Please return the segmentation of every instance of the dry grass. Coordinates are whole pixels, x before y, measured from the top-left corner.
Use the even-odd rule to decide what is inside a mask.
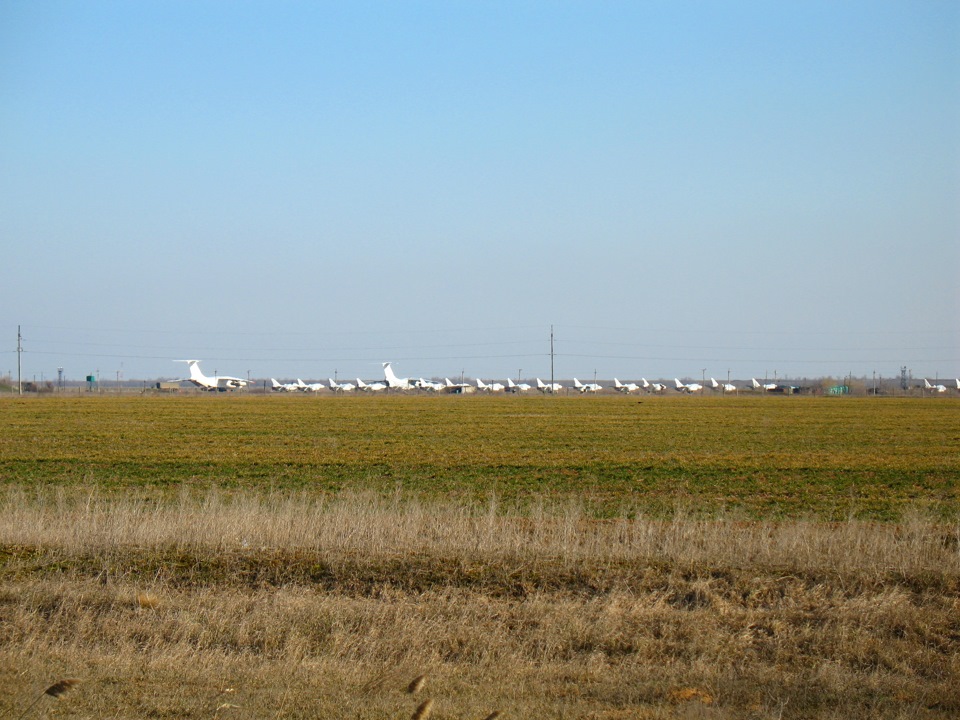
[[[953,717],[960,713],[960,527],[914,515],[897,524],[741,521],[639,518],[597,521],[569,505],[521,515],[495,505],[423,504],[360,494],[333,499],[285,494],[183,495],[172,503],[136,497],[118,501],[96,493],[28,492],[13,488],[0,502],[0,716],[16,716],[53,677],[84,677],[84,690],[56,709],[64,717],[411,718],[429,699],[413,700],[429,676],[432,718],[535,717],[544,718]]]

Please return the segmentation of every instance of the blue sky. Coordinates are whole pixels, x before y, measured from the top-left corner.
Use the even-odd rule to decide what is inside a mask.
[[[128,379],[178,375],[172,358],[201,357],[207,370],[264,377],[376,376],[380,360],[394,360],[400,375],[547,376],[550,326],[555,326],[557,376],[636,377],[894,375],[905,364],[917,375],[960,375],[960,5],[954,2],[604,3],[0,2],[0,224],[5,270],[0,292],[3,372],[16,368],[16,327],[24,328],[24,376],[123,372]]]

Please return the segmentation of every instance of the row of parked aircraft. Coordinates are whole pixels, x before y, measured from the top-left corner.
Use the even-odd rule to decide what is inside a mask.
[[[328,389],[335,392],[351,392],[357,390],[367,392],[379,392],[387,390],[421,390],[452,393],[485,392],[495,393],[502,392],[525,393],[535,388],[531,385],[507,379],[505,384],[497,382],[486,383],[477,378],[475,386],[468,383],[455,383],[446,377],[443,382],[397,377],[390,362],[383,362],[384,380],[367,383],[357,377],[356,383],[328,380],[328,386],[321,382],[307,383],[299,379],[292,383],[281,383],[271,378],[272,390],[280,392],[316,392]],[[190,370],[189,382],[205,390],[232,390],[244,387],[251,381],[236,377],[216,375],[207,377],[200,369],[198,360],[186,360]],[[631,382],[623,383],[614,377],[613,390],[627,394],[642,391],[650,393],[664,393],[668,388],[667,383],[649,382],[643,377],[639,383]],[[800,387],[775,383],[761,383],[754,378],[746,389],[775,393],[793,394],[800,391]],[[704,386],[697,382],[683,383],[675,377],[675,391],[689,394],[703,392]],[[536,389],[543,393],[558,393],[568,388],[559,383],[546,383],[536,377]],[[605,388],[597,383],[583,383],[574,377],[573,388],[581,393],[597,393]],[[735,393],[742,389],[731,383],[720,383],[711,377],[710,389],[727,393]],[[932,392],[945,393],[949,388],[942,384],[932,384],[924,378],[924,389]],[[956,387],[960,392],[960,379],[956,379]]]
[[[328,386],[318,383],[308,384],[299,379],[294,383],[281,383],[271,378],[273,391],[316,391],[328,388],[333,391],[346,392],[356,390],[377,392],[393,388],[404,390],[415,389],[456,393],[480,391],[485,392],[526,392],[534,388],[526,383],[517,383],[508,378],[505,384],[497,382],[486,383],[478,377],[475,387],[467,383],[455,383],[446,377],[443,383],[420,378],[415,381],[395,377],[390,363],[384,363],[385,382],[366,383],[357,377],[356,383],[340,383],[328,378]],[[641,377],[641,383],[622,383],[615,377],[613,389],[627,394],[639,391],[662,393],[668,388],[667,384],[656,382],[651,383]],[[784,386],[774,383],[762,384],[753,378],[752,388],[772,392],[796,392],[800,389],[795,386]],[[581,393],[594,393],[602,391],[604,387],[596,382],[584,383],[574,377],[573,388]],[[561,383],[546,383],[536,377],[536,390],[545,393],[557,393],[567,389]],[[684,383],[675,378],[675,391],[686,393],[695,393],[703,390],[703,385],[694,382]],[[739,389],[731,383],[719,383],[711,377],[711,388],[725,392],[735,392]]]

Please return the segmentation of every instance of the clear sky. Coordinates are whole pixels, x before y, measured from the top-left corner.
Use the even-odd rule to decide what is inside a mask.
[[[107,378],[182,377],[172,359],[200,358],[207,372],[262,377],[378,377],[382,360],[393,360],[399,375],[549,376],[549,333],[555,326],[556,377],[636,377],[895,375],[904,364],[918,376],[956,377],[960,368],[960,2],[801,2],[136,2],[0,0],[0,238],[4,267],[0,288],[0,373],[16,369],[16,326],[24,328],[24,376],[79,378],[98,369]]]

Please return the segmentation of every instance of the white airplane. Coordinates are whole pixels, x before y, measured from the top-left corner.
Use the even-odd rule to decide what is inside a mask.
[[[327,388],[321,382],[311,383],[306,383],[298,378],[297,383],[298,389],[305,392],[318,392]]]
[[[700,384],[693,382],[685,384],[680,382],[678,378],[675,379],[676,390],[680,392],[692,393],[701,391],[704,387]]]
[[[369,392],[378,392],[386,389],[386,384],[381,382],[375,382],[368,384],[364,382],[358,377],[356,386],[359,390]]]
[[[941,384],[932,385],[925,377],[924,382],[924,386],[926,390],[934,391],[939,393],[943,393],[947,391],[947,387]],[[960,385],[957,386],[960,387]]]
[[[475,388],[468,383],[454,383],[448,378],[444,378],[443,392],[453,394],[469,394],[475,392]]]
[[[542,382],[540,378],[536,378],[537,388],[540,392],[545,393],[555,393],[559,392],[563,390],[563,386],[559,383],[546,384]]]
[[[957,390],[960,391],[960,379],[956,379]]]
[[[574,387],[582,393],[589,392],[599,392],[602,388],[602,386],[596,383],[590,383],[584,384],[580,382],[577,378],[574,378]]]
[[[429,381],[422,378],[419,378],[415,385],[419,389],[438,392],[444,389],[444,385],[438,382]]]
[[[349,392],[355,390],[356,386],[353,384],[348,382],[344,383],[338,383],[334,380],[328,378],[329,386],[330,389],[335,392]]]
[[[617,378],[614,378],[614,387],[617,391],[622,392],[628,394],[636,391],[640,389],[640,386],[635,383],[630,382],[625,384],[620,382]]]
[[[184,360],[176,362],[183,362],[187,363],[190,369],[190,376],[188,380],[197,386],[205,390],[218,391],[223,391],[236,389],[244,387],[248,384],[248,381],[241,378],[226,376],[216,376],[210,377],[203,374],[199,367],[199,360]]]
[[[526,392],[530,390],[531,386],[526,383],[515,383],[509,377],[507,380],[507,388],[508,392]]]
[[[291,392],[301,390],[300,386],[296,383],[280,383],[275,379],[271,377],[271,390],[277,392]]]
[[[398,378],[393,371],[390,362],[384,362],[383,364],[386,386],[390,389],[409,390],[415,388],[410,382],[409,378]]]
[[[650,384],[645,378],[641,378],[642,387],[646,390],[659,393],[664,391],[666,389],[666,385],[662,383],[655,382]]]
[[[762,384],[758,382],[755,378],[752,378],[751,381],[753,389],[762,389],[768,392],[776,390],[778,386],[776,383],[768,383]]]
[[[505,386],[499,382],[495,382],[488,384],[484,383],[481,379],[477,378],[476,382],[477,384],[477,388],[482,391],[493,392],[501,392],[505,390]]]
[[[733,392],[737,390],[736,386],[730,383],[726,383],[722,384],[718,383],[714,378],[711,378],[711,387],[714,389],[718,389],[722,388],[724,393]]]

